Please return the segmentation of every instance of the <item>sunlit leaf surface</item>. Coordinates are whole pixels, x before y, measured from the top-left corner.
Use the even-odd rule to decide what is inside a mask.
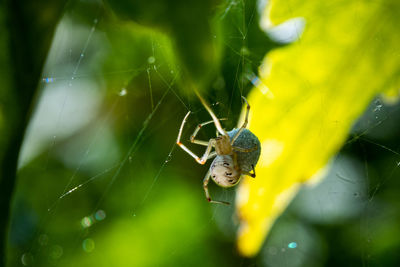
[[[276,50],[268,54],[260,71],[261,84],[253,90],[248,98],[252,106],[252,112],[250,129],[258,136],[262,144],[262,156],[256,169],[257,179],[244,179],[238,191],[237,208],[240,221],[238,236],[239,251],[244,255],[251,256],[257,253],[276,219],[285,209],[302,184],[313,180],[322,174],[329,161],[338,151],[344,143],[354,122],[378,93],[385,93],[389,97],[395,97],[399,90],[400,65],[399,28],[400,2],[396,0],[388,1],[328,1],[272,0],[265,13],[274,26],[289,19],[301,17],[305,19],[304,31],[295,43]]]

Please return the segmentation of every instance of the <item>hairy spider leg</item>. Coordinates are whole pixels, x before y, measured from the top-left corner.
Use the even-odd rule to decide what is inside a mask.
[[[209,170],[206,175],[203,181],[203,186],[207,200],[211,203],[222,204],[228,205],[230,204],[229,202],[221,201],[212,200],[209,193],[208,186],[209,181],[211,176],[210,175],[210,170]]]
[[[242,98],[245,102],[247,105],[246,115],[245,118],[244,122],[238,131],[232,139],[231,141],[231,145],[233,145],[233,144],[239,136],[241,132],[242,132],[244,128],[245,129],[248,123],[248,119],[250,108],[250,106],[245,97],[242,96]]]
[[[211,121],[204,122],[200,124],[198,124],[190,138],[190,141],[193,143],[201,145],[208,146],[208,141],[196,140],[195,138],[197,135],[200,129],[204,126],[214,122],[213,120],[209,120]],[[222,118],[218,120],[225,120],[228,118]],[[218,131],[217,132],[218,134]]]
[[[214,139],[210,139],[207,145],[206,151],[205,152],[201,158],[200,158],[184,145],[180,142],[181,137],[184,125],[187,120],[187,119],[191,112],[189,111],[184,118],[181,125],[178,135],[176,143],[185,151],[195,159],[198,163],[204,165],[208,158],[215,141]]]
[[[224,129],[222,127],[219,120],[218,119],[206,102],[201,96],[197,90],[195,90],[196,93],[198,97],[212,118],[217,129],[219,133],[223,135],[228,136],[228,135]]]

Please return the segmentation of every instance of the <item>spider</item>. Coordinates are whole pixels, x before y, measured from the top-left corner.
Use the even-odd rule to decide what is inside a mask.
[[[256,177],[255,171],[255,167],[260,156],[261,148],[259,140],[250,130],[246,129],[250,107],[245,97],[241,96],[247,105],[246,115],[244,122],[240,128],[235,128],[227,132],[222,128],[219,120],[203,99],[199,96],[202,103],[212,118],[212,120],[198,124],[190,138],[190,142],[200,145],[207,146],[206,150],[201,159],[184,145],[180,141],[184,125],[192,111],[188,111],[181,124],[176,143],[200,164],[205,164],[207,160],[215,157],[203,181],[203,186],[207,200],[211,203],[225,204],[229,206],[229,202],[212,200],[208,189],[208,185],[210,178],[219,186],[226,188],[237,185],[242,175],[247,175],[254,178]],[[203,141],[194,139],[202,127],[214,122],[217,132],[217,136],[207,141]],[[215,151],[211,152],[214,147]]]

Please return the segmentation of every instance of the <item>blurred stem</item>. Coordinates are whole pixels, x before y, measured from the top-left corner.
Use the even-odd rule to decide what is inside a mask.
[[[3,107],[4,123],[6,131],[2,133],[4,140],[0,153],[0,210],[3,212],[0,220],[0,266],[5,266],[7,253],[6,246],[8,239],[8,233],[10,214],[10,208],[15,185],[18,160],[19,153],[28,121],[31,107],[37,86],[54,31],[64,6],[62,0],[45,2],[45,0],[34,1],[24,0],[7,0],[4,4],[9,43],[8,50],[9,67],[11,84],[9,88],[3,88],[8,98],[2,102]]]

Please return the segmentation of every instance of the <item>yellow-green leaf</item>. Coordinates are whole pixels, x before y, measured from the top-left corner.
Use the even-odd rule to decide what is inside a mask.
[[[399,93],[400,61],[400,0],[375,1],[345,1],[341,0],[329,1],[271,0],[266,12],[273,24],[278,24],[295,17],[302,17],[305,21],[305,28],[299,40],[292,44],[275,50],[268,54],[260,71],[261,84],[250,93],[248,99],[252,109],[250,129],[258,136],[262,144],[262,154],[257,167],[257,179],[244,179],[238,191],[237,208],[240,221],[238,236],[238,248],[242,255],[251,256],[257,253],[275,220],[284,210],[301,185],[308,182],[325,168],[329,161],[343,145],[354,122],[377,94],[386,92],[389,97],[394,97]],[[265,85],[270,90],[266,94]]]

